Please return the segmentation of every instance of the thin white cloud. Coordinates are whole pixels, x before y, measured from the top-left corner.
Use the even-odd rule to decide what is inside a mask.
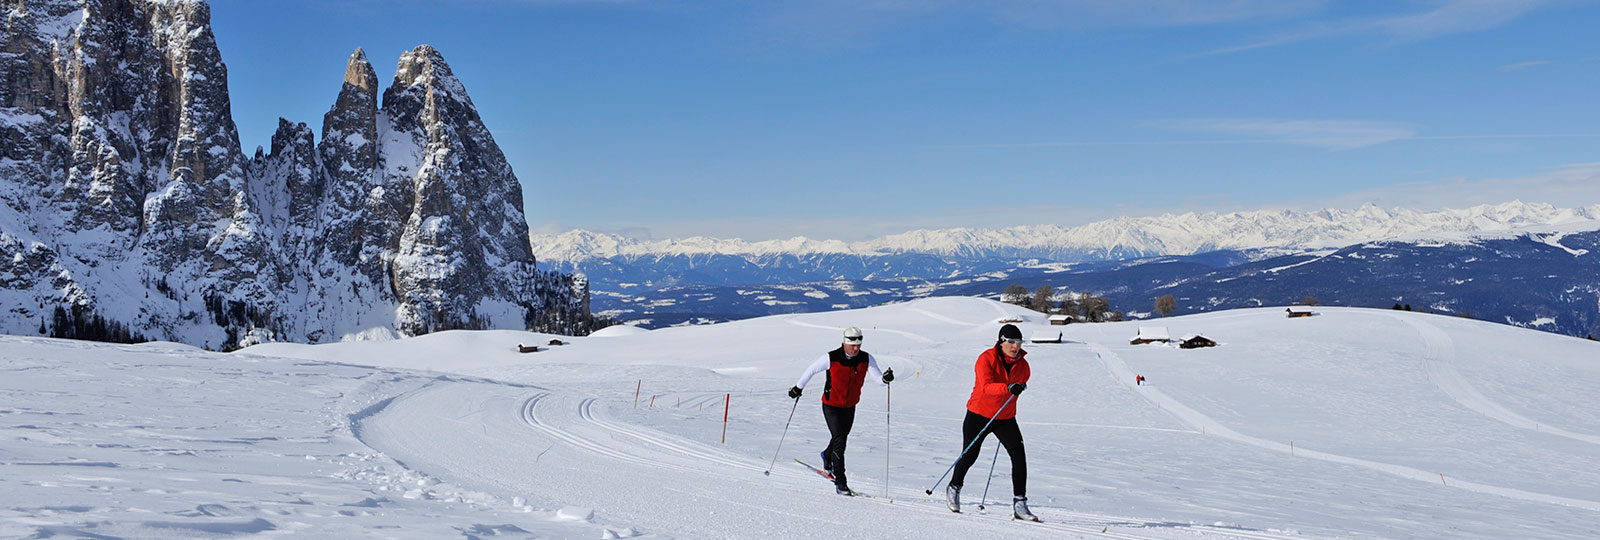
[[[1080,0],[1065,2],[1058,0],[995,0],[977,3],[973,9],[985,10],[1005,22],[1030,26],[1069,27],[1160,27],[1202,25],[1290,18],[1312,13],[1325,4],[1326,0],[1216,0],[1205,2],[1195,2],[1191,0]]]
[[[1396,122],[1348,120],[1296,120],[1245,118],[1222,118],[1218,119],[1190,119],[1159,122],[1156,126],[1172,130],[1209,133],[1232,136],[1227,138],[1187,139],[1063,141],[1047,142],[952,145],[945,148],[989,149],[1044,148],[1103,146],[1178,146],[1256,144],[1289,144],[1335,150],[1348,150],[1398,141],[1500,140],[1600,138],[1600,133],[1548,133],[1449,135],[1419,135],[1417,126]]]
[[[1506,24],[1534,10],[1549,4],[1550,0],[1453,0],[1442,3],[1438,8],[1430,11],[1376,21],[1375,28],[1397,41],[1416,41],[1460,33],[1485,30]]]
[[[1424,40],[1455,34],[1486,30],[1505,25],[1533,11],[1551,4],[1553,0],[1436,0],[1428,3],[1434,8],[1421,12],[1380,18],[1306,24],[1247,44],[1208,51],[1200,56],[1231,53],[1290,44],[1299,42],[1347,36],[1370,36],[1390,45]]]
[[[1214,133],[1236,136],[1248,137],[1252,141],[1275,142],[1340,150],[1364,147],[1416,136],[1417,128],[1408,124],[1393,122],[1346,120],[1294,120],[1239,118],[1221,118],[1217,119],[1193,119],[1168,122],[1163,126],[1172,129]]]
[[[970,19],[1002,26],[1071,31],[1110,28],[1139,28],[1188,26],[1286,20],[1313,14],[1329,0],[1210,0],[1203,2],[1183,0],[796,0],[785,2],[752,2],[759,40],[797,41],[826,46],[852,45],[868,41],[874,34],[888,28],[914,23],[918,20],[947,14],[970,15]]]
[[[1551,64],[1551,61],[1528,61],[1501,66],[1496,69],[1501,71],[1515,71],[1537,66]]]

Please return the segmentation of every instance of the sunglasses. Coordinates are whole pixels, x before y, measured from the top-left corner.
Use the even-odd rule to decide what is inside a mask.
[[[1001,338],[1001,342],[1009,343],[1015,345],[1022,345],[1024,342],[1024,340],[1019,338]]]

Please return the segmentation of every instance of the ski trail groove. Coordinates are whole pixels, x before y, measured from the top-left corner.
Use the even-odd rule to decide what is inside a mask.
[[[1454,361],[1456,355],[1453,339],[1441,329],[1415,317],[1389,315],[1405,323],[1422,335],[1426,348],[1424,359],[1425,368],[1430,382],[1459,404],[1480,414],[1508,425],[1594,444],[1600,444],[1600,436],[1578,433],[1562,429],[1543,422],[1538,422],[1510,411],[1482,394],[1455,368]]]
[[[653,461],[634,456],[611,448],[555,427],[541,421],[537,412],[538,404],[553,394],[541,393],[528,398],[524,403],[522,409],[522,418],[528,426],[550,437],[587,451],[616,459],[644,465],[656,465]]]
[[[1160,390],[1149,386],[1136,386],[1126,381],[1133,381],[1134,373],[1118,355],[1102,344],[1089,343],[1091,349],[1119,383],[1140,395],[1183,422],[1210,435],[1282,453],[1291,453],[1289,445],[1245,435],[1224,426],[1208,416],[1173,399]],[[1518,489],[1491,485],[1453,478],[1447,487],[1523,500],[1569,506],[1600,511],[1600,502],[1531,492]],[[1439,474],[1405,466],[1367,460],[1313,450],[1297,445],[1291,450],[1295,455],[1337,463],[1358,466],[1400,477],[1432,483],[1439,482]]]
[[[629,427],[624,424],[618,424],[603,419],[603,414],[598,414],[594,411],[598,398],[589,398],[582,401],[580,407],[580,414],[583,419],[611,432],[647,443],[680,455],[696,458],[713,463],[751,471],[765,471],[765,468],[734,456],[717,452],[711,449],[697,448],[690,442],[676,441],[670,436],[646,429]]]
[[[561,428],[541,419],[540,405],[551,401],[552,393],[541,393],[527,399],[522,406],[522,418],[527,425],[535,430],[578,449],[611,458],[646,466],[699,474],[708,474],[706,469],[675,462],[667,458],[673,456],[687,457],[742,469],[759,471],[763,469],[741,462],[729,456],[717,456],[712,451],[692,449],[689,443],[675,443],[660,437],[653,436],[640,429],[630,429],[598,420],[593,410],[597,398],[584,398],[577,404],[575,417],[584,422],[614,433],[649,443],[651,447],[665,450],[668,456],[648,456],[617,445],[613,445],[580,435],[573,430]],[[727,472],[714,472],[720,476],[728,476]]]
[[[937,341],[921,335],[917,333],[880,327],[872,327],[870,330],[874,332],[884,332],[899,335],[920,343],[927,344],[937,343]],[[797,321],[791,318],[784,321],[789,324],[802,327],[811,328],[828,329],[842,331],[844,328]]]

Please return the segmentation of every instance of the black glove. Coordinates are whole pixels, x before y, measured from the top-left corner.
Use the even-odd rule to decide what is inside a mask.
[[[1026,388],[1026,383],[1013,383],[1008,386],[1010,393],[1014,395],[1018,395],[1023,392]]]
[[[886,383],[892,382],[894,375],[891,368],[884,371],[882,377],[882,381]]]
[[[788,391],[788,396],[793,399],[798,399],[802,394],[802,389],[796,386],[793,386]]]

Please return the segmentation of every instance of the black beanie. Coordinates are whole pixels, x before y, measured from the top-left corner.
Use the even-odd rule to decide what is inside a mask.
[[[1005,324],[999,331],[997,341],[1006,338],[1017,339],[1021,339],[1022,335],[1019,328],[1011,324]]]

